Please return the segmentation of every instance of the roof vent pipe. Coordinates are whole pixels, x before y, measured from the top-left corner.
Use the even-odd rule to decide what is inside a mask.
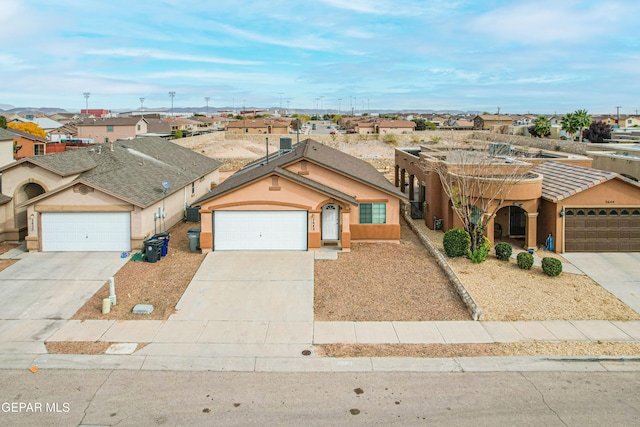
[[[110,145],[110,151],[112,152],[114,151],[113,146],[113,142],[110,141],[109,143]]]

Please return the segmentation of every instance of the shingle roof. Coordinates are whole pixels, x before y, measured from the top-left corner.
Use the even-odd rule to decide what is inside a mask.
[[[2,167],[0,171],[16,165],[17,164],[27,162],[32,163],[57,174],[64,177],[81,173],[96,167],[96,163],[91,157],[86,155],[85,150],[72,150],[63,152],[27,157],[13,164]]]
[[[93,145],[89,148],[28,158],[41,166],[46,163],[49,168],[54,164],[59,167],[62,163],[67,168],[75,162],[79,164],[94,165],[83,170],[71,184],[83,183],[106,193],[144,208],[164,198],[162,181],[168,181],[171,186],[167,194],[179,191],[190,183],[219,168],[222,163],[159,137],[148,137],[124,141],[119,141],[113,144],[113,152],[109,143]],[[30,202],[45,198],[65,188],[64,187],[33,198]]]
[[[49,142],[47,139],[25,132],[16,129],[12,129],[8,132],[14,133],[15,134],[14,138],[17,137],[21,137],[35,141],[46,143]]]
[[[142,117],[127,117],[113,118],[91,119],[86,119],[77,123],[76,126],[108,126],[106,125],[115,126],[133,126],[142,120],[147,120]]]
[[[206,195],[193,204],[197,204],[233,190],[251,182],[273,173],[282,175],[284,167],[303,159],[311,161],[354,179],[379,189],[400,198],[406,197],[400,192],[370,164],[364,161],[333,148],[327,146],[311,139],[307,139],[292,147],[292,151],[281,155],[277,153],[269,156],[269,162],[264,158],[249,164],[228,178]],[[351,196],[308,178],[299,176],[295,174],[298,178],[299,182],[335,196],[346,201],[345,197],[352,199],[351,204],[356,200]]]
[[[616,173],[602,171],[597,169],[587,168],[559,162],[548,161],[533,168],[532,172],[542,174],[543,178],[542,187],[542,197],[547,200],[554,202],[560,201],[576,194],[617,177]]]
[[[15,134],[3,128],[0,128],[0,140],[12,140],[15,138]]]

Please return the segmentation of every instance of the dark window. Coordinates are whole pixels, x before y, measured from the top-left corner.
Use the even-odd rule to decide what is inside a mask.
[[[360,206],[360,224],[386,224],[386,203],[361,203]]]
[[[579,216],[584,216],[585,214],[586,213],[582,210],[578,210],[576,215]]]
[[[45,153],[45,148],[44,144],[34,144],[34,155],[44,155]]]

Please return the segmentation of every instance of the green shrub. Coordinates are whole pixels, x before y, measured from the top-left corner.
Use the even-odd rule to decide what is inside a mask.
[[[487,237],[483,237],[483,245],[482,245],[486,250],[487,254],[490,252],[493,246],[491,242]]]
[[[500,242],[495,246],[496,256],[499,260],[508,261],[512,254],[512,246],[508,243],[504,242]]]
[[[559,275],[562,271],[562,263],[558,259],[549,257],[542,258],[542,266],[543,272],[549,276],[555,277]]]
[[[534,259],[533,255],[527,252],[522,252],[517,255],[517,262],[518,266],[522,269],[530,270],[533,265],[534,261]]]
[[[470,247],[470,236],[466,230],[459,228],[455,228],[446,232],[443,239],[443,244],[445,252],[450,258],[467,255]]]
[[[392,133],[390,133],[384,135],[383,140],[386,143],[390,145],[397,146],[398,146],[398,139],[396,135]]]
[[[481,246],[481,247],[474,251],[469,251],[468,255],[472,262],[475,263],[481,263],[485,261],[487,257],[488,253],[488,251],[485,245]]]

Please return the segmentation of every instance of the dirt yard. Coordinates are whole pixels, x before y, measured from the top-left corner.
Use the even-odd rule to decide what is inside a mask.
[[[337,261],[315,261],[315,288],[314,309],[316,321],[391,321],[469,320],[471,316],[444,274],[404,220],[401,227],[401,240],[400,244],[388,243],[353,243],[350,253],[341,253]]]
[[[170,235],[168,255],[155,263],[129,261],[114,277],[116,290],[117,304],[111,307],[111,313],[102,315],[102,300],[110,295],[107,283],[74,315],[73,319],[84,320],[91,319],[114,320],[131,320],[135,319],[154,320],[165,320],[175,311],[175,307],[206,255],[195,252],[190,252],[186,233],[188,229],[198,227],[197,224],[180,222],[170,230]],[[133,306],[140,303],[153,305],[154,311],[149,315],[137,315],[132,313]]]
[[[18,246],[15,244],[3,242],[4,243],[0,243],[0,254],[3,254],[16,247]],[[0,260],[0,271],[1,271],[5,269],[11,265],[15,264],[18,260]]]

